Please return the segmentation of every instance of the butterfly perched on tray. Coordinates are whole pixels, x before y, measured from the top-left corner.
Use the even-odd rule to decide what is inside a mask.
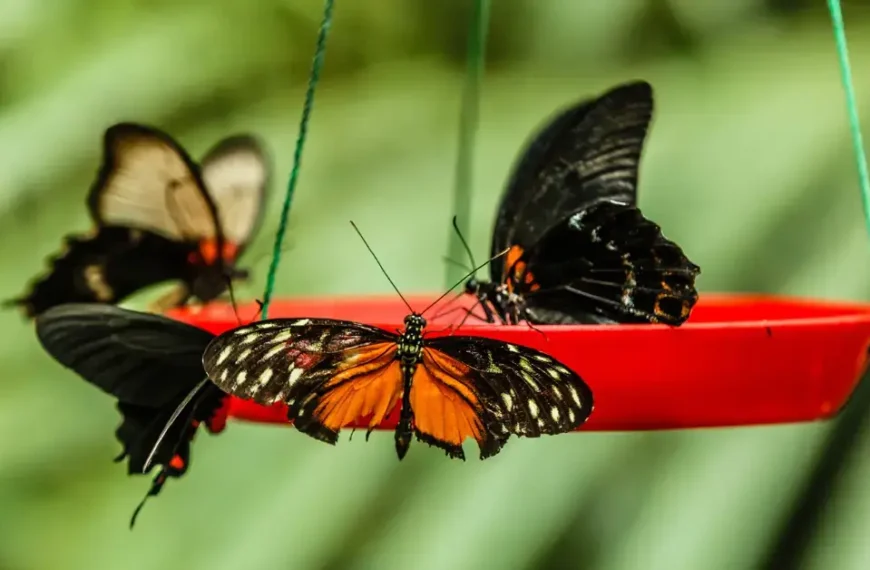
[[[661,323],[680,326],[689,316],[698,296],[694,281],[701,270],[685,256],[680,246],[664,237],[659,226],[644,217],[636,205],[639,160],[653,111],[653,97],[651,85],[639,80],[616,87],[597,98],[580,103],[560,113],[533,139],[515,169],[499,206],[491,247],[493,253],[509,248],[508,254],[490,265],[491,281],[467,280],[465,292],[478,298],[487,321],[514,324],[523,321],[540,324],[597,323]]]
[[[389,415],[400,401],[400,411],[395,433],[396,452],[400,460],[407,454],[413,434],[420,440],[445,451],[448,456],[465,460],[462,443],[470,437],[478,443],[481,460],[497,454],[511,435],[530,437],[568,432],[585,423],[593,409],[592,392],[580,376],[550,356],[531,348],[478,336],[450,336],[423,338],[427,320],[422,316],[446,296],[458,283],[418,314],[411,309],[357,228],[353,226],[411,313],[404,319],[404,330],[394,333],[358,322],[316,318],[271,319],[245,325],[217,336],[205,350],[202,363],[209,378],[224,392],[262,405],[287,404],[287,416],[301,433],[334,445],[342,428],[367,420],[368,434]]]
[[[164,132],[144,125],[119,123],[105,131],[103,161],[86,202],[95,228],[88,236],[67,236],[64,251],[51,259],[48,273],[31,284],[28,293],[5,304],[21,306],[27,315],[32,317],[55,305],[71,302],[98,302],[114,304],[145,287],[166,281],[181,281],[181,286],[157,302],[158,310],[182,304],[192,297],[204,302],[214,299],[226,290],[229,279],[245,278],[248,273],[236,267],[236,261],[258,228],[270,174],[269,161],[260,142],[252,136],[239,135],[226,138],[216,144],[198,166],[180,145]]]
[[[203,380],[202,353],[215,336],[201,329],[158,315],[133,311],[106,304],[75,303],[55,306],[35,318],[37,336],[44,349],[58,362],[116,399],[122,421],[115,434],[124,449],[115,461],[128,458],[128,474],[142,474],[147,459],[169,419],[187,396],[196,390],[185,409],[184,420],[172,423],[155,451],[152,464],[161,465],[146,496],[133,514],[131,527],[146,498],[158,494],[168,479],[183,476],[190,464],[190,444],[199,426],[203,425],[211,433],[218,433],[225,428],[229,398],[213,384],[205,382],[200,390],[195,389]]]

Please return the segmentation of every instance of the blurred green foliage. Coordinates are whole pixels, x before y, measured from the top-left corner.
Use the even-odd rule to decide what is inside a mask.
[[[283,428],[234,424],[218,438],[198,437],[191,472],[147,506],[133,534],[125,526],[132,508],[147,488],[146,478],[129,479],[111,460],[118,450],[112,434],[118,418],[108,399],[47,359],[19,314],[0,314],[0,555],[0,569],[308,568],[554,568],[676,570],[753,568],[768,549],[830,426],[810,425],[637,434],[586,434],[517,442],[491,461],[448,462],[439,451],[417,445],[401,465],[395,459],[389,435],[381,433],[330,447]],[[525,137],[556,109],[627,79],[644,78],[656,88],[657,113],[641,173],[640,206],[703,267],[700,288],[865,299],[868,293],[867,245],[833,43],[823,3],[749,0],[697,2],[690,0],[504,0],[494,3],[477,147],[471,242],[477,252],[487,252],[496,199]],[[97,164],[102,130],[117,120],[148,122],[167,129],[196,154],[232,131],[256,131],[268,141],[278,163],[268,218],[247,258],[257,277],[237,293],[250,299],[261,294],[321,8],[318,0],[214,0],[208,3],[158,0],[6,0],[0,9],[0,294],[17,295],[69,232],[88,229],[83,199]],[[439,290],[450,219],[450,201],[469,1],[339,1],[318,97],[278,286],[280,295],[388,292],[388,286],[346,222],[354,218],[404,292]],[[867,569],[870,560],[866,529],[870,516],[870,454],[862,453],[839,488],[832,489],[821,531],[811,543],[807,569]],[[870,115],[870,7],[855,0],[844,5],[862,114]]]

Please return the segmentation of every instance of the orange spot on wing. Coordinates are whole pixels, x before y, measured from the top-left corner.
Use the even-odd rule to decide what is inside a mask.
[[[173,468],[173,469],[181,471],[185,468],[185,463],[182,457],[178,455],[172,457],[169,463],[169,467]]]
[[[315,417],[326,427],[333,430],[338,430],[362,418],[369,417],[369,427],[373,427],[381,423],[389,412],[395,407],[402,392],[402,376],[399,361],[394,358],[397,346],[393,343],[378,343],[352,351],[347,351],[343,362],[339,366],[340,371],[325,383],[326,392],[321,398],[314,412]]]
[[[205,239],[200,242],[198,250],[199,257],[207,264],[212,264],[216,262],[217,258],[217,241],[213,239]],[[222,255],[223,261],[231,261],[235,260],[238,250],[237,245],[228,241],[224,241]]]
[[[524,251],[522,247],[518,245],[513,245],[506,254],[504,267],[506,274],[514,266],[521,257],[523,255]]]
[[[514,293],[514,283],[525,283],[533,291],[539,289],[539,285],[535,284],[535,279],[531,272],[527,271],[527,263],[520,260],[524,252],[522,246],[514,245],[510,249],[506,255],[505,267],[503,281],[506,285],[509,292]]]
[[[422,366],[418,366],[413,377],[410,399],[414,414],[414,422],[417,430],[447,444],[459,446],[470,436],[480,443],[484,436],[483,426],[477,411],[479,400],[463,379],[470,371],[469,367],[439,351],[424,347]]]

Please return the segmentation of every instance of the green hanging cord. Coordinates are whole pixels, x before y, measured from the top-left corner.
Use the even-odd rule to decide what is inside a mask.
[[[294,160],[281,213],[279,226],[277,231],[262,304],[261,319],[267,319],[269,306],[272,298],[278,266],[281,258],[282,246],[287,227],[290,207],[297,182],[301,164],[302,153],[306,140],[308,125],[313,106],[315,90],[319,79],[325,56],[326,42],[331,25],[334,0],[325,0],[324,11],[316,45],[315,53],[308,82],[306,94],[295,147]]]
[[[860,127],[860,123],[852,77],[847,44],[844,21],[839,0],[828,0],[828,5],[832,21],[843,86],[845,91],[847,108],[854,152],[858,170],[860,187],[866,225],[870,233],[870,179]]]
[[[485,61],[485,48],[489,24],[490,0],[475,0],[473,15],[469,27],[466,70],[460,119],[460,128],[453,197],[453,212],[457,218],[457,225],[464,236],[469,236],[471,201],[471,191],[473,175],[472,167],[475,138],[478,122],[479,92]],[[448,255],[453,260],[465,260],[466,254],[461,242],[451,228]],[[462,268],[448,264],[445,279],[445,287],[450,287],[464,275]]]

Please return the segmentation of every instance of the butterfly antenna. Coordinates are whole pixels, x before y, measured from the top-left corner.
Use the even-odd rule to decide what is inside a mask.
[[[474,259],[471,249],[469,245],[462,234],[458,226],[457,218],[458,217],[454,215],[452,219],[452,224],[455,231],[460,241],[467,253],[469,257],[472,267],[476,266]]]
[[[242,326],[242,322],[238,311],[238,307],[235,296],[233,283],[231,278],[227,275],[224,275],[227,283],[228,291],[232,308],[237,321],[238,326]]]
[[[184,410],[191,402],[195,397],[210,380],[207,378],[200,382],[197,386],[193,388],[175,410],[167,422],[157,439],[143,466],[143,473],[147,472],[151,468],[154,457],[162,442],[165,438],[169,430]]]
[[[510,248],[506,248],[506,249],[492,257],[482,264],[475,267],[461,279],[453,285],[439,297],[423,310],[420,314],[424,313],[430,309],[452,292],[455,288],[463,283],[480,269],[484,267],[493,261],[506,254]]]
[[[444,261],[455,266],[460,268],[465,271],[468,271],[470,268],[466,265],[451,258],[446,256],[442,256],[443,261]]]
[[[380,268],[382,272],[411,313],[414,313],[414,311],[397,287],[386,271],[376,255],[354,222],[350,221],[351,224]]]

